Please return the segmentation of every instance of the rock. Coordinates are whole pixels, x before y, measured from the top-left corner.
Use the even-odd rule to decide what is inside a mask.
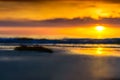
[[[15,48],[14,50],[19,51],[35,51],[42,52],[53,53],[53,49],[52,51],[51,49],[40,46],[30,46],[22,45],[20,46]]]

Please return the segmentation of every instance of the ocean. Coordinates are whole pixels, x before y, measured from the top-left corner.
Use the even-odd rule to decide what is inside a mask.
[[[76,45],[74,44],[66,44],[52,45],[50,46],[46,45],[44,46],[50,48],[55,51],[54,52],[53,54],[36,52],[34,51],[16,51],[13,49],[17,46],[15,45],[2,45],[4,44],[0,45],[0,80],[120,80],[120,45],[114,45],[108,44],[110,45],[100,44],[83,44]]]

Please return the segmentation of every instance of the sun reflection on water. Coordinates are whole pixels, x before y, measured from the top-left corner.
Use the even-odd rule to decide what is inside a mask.
[[[98,47],[97,49],[96,47],[96,53],[98,54],[102,54],[103,52],[102,53],[103,48],[102,47]]]
[[[73,53],[71,54],[80,55],[86,55],[99,56],[111,56],[120,57],[120,48],[110,48],[103,46],[99,46],[99,45],[95,47],[85,48],[68,48],[68,51],[69,49],[71,53],[69,54]]]

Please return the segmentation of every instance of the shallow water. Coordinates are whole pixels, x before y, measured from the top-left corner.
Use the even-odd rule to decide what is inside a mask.
[[[35,52],[23,51],[13,51],[13,50],[9,48],[1,49],[0,52],[0,80],[120,80],[120,50],[118,47],[120,45],[105,45],[106,46],[112,46],[112,48],[107,48],[102,46],[105,46],[103,45],[99,45],[95,47],[79,48],[81,47],[56,47],[58,48],[52,47],[53,48],[54,48],[55,53],[52,54]],[[114,46],[118,46],[116,47],[118,48],[113,48]]]

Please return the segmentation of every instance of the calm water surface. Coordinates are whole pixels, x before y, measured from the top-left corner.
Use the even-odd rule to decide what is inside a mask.
[[[119,45],[77,45],[78,47],[72,46],[74,45],[68,45],[71,47],[69,47],[65,45],[61,45],[64,47],[52,47],[48,46],[51,48],[56,52],[52,54],[35,52],[23,51],[15,51],[12,49],[16,46],[2,46],[4,45],[0,46],[0,80],[120,80],[120,50]]]

